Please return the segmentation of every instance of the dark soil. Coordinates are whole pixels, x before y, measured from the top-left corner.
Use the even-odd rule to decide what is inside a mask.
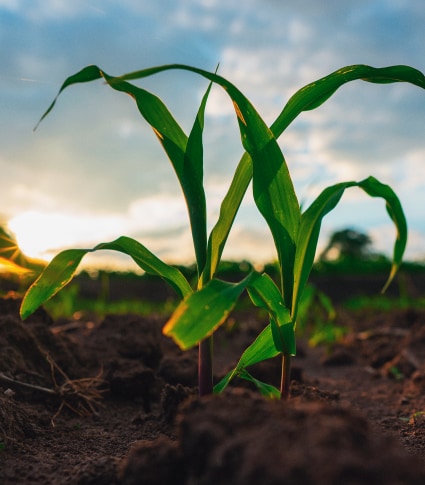
[[[22,324],[19,317],[19,299],[0,299],[0,484],[121,484],[254,485],[283,484],[425,484],[425,311],[414,310],[349,312],[340,307],[336,323],[350,329],[344,340],[331,348],[311,348],[300,340],[298,357],[294,358],[290,399],[286,402],[269,401],[240,381],[222,395],[198,399],[196,387],[197,350],[183,353],[160,332],[166,319],[161,317],[109,316],[100,322],[80,320],[54,322],[42,309]],[[216,381],[234,365],[241,352],[266,323],[265,318],[247,310],[240,310],[216,337]],[[279,380],[280,362],[273,360],[257,366],[252,372],[257,377],[277,385]]]

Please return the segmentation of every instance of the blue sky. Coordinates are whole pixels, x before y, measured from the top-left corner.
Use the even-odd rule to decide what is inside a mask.
[[[151,130],[140,117],[132,100],[109,89],[100,82],[73,87],[64,92],[55,108],[34,134],[32,129],[57,92],[64,79],[86,65],[95,64],[114,75],[165,63],[185,63],[213,71],[220,62],[220,74],[236,84],[255,106],[266,121],[270,124],[296,89],[343,66],[353,64],[385,65],[407,64],[425,72],[425,11],[422,0],[347,0],[285,2],[278,0],[159,0],[151,3],[144,0],[0,0],[0,169],[1,217],[15,231],[24,250],[35,255],[51,256],[64,247],[90,247],[98,242],[111,240],[123,234],[135,237],[169,262],[189,262],[193,260],[187,216],[175,175]],[[372,174],[392,186],[401,198],[410,228],[407,258],[425,258],[425,90],[402,84],[381,86],[358,82],[345,86],[320,109],[301,115],[279,140],[301,201],[308,204],[326,185],[347,180],[360,180]],[[205,181],[210,226],[216,221],[220,203],[242,152],[232,106],[218,87],[212,92],[207,109],[205,141]],[[370,234],[376,250],[390,253],[395,232],[381,203],[354,189],[346,194],[341,205],[323,221],[322,243],[335,230],[352,227]],[[275,258],[272,240],[248,193],[223,256],[261,262]],[[161,96],[185,130],[189,130],[207,82],[189,73],[164,73],[144,82],[143,86]]]

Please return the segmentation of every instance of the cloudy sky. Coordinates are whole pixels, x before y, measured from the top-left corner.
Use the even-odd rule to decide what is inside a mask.
[[[425,72],[425,11],[422,0],[300,0],[292,3],[279,0],[78,0],[0,0],[0,218],[14,230],[23,249],[30,254],[48,257],[65,247],[87,247],[125,234],[136,238],[169,262],[191,262],[193,258],[187,216],[175,174],[151,130],[140,117],[132,100],[99,82],[71,87],[62,94],[55,108],[34,134],[32,130],[65,78],[88,64],[96,64],[113,76],[164,63],[187,63],[213,72],[219,62],[219,73],[240,88],[270,125],[292,94],[304,85],[345,65],[368,64],[377,67],[406,63]],[[395,189],[403,203],[410,230],[407,258],[425,258],[425,90],[403,84],[379,86],[359,81],[345,86],[320,109],[302,114],[281,137],[280,142],[301,202],[307,205],[325,186],[341,181],[362,179],[372,174]],[[205,132],[205,183],[210,227],[216,221],[220,203],[242,152],[231,103],[217,87],[209,98]],[[389,253],[395,233],[381,201],[367,198],[362,191],[351,189],[336,210],[324,220],[322,242],[334,231],[350,227],[371,234],[375,250]],[[161,96],[184,129],[189,131],[207,82],[193,74],[173,71],[143,81],[143,87]],[[248,193],[237,219],[224,257],[262,262],[275,258],[272,240]]]

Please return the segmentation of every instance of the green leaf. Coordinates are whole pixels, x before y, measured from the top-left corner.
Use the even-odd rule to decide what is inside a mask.
[[[240,372],[239,377],[248,381],[254,384],[257,388],[260,393],[265,397],[271,399],[280,399],[281,395],[280,391],[274,386],[263,382],[259,380],[252,376],[249,372],[244,369]]]
[[[292,301],[293,285],[292,277],[295,252],[295,243],[299,229],[300,217],[300,209],[287,166],[282,153],[277,144],[271,143],[263,151],[261,157],[253,158],[253,182],[254,198],[257,206],[267,223],[271,231],[278,255],[279,267],[284,269],[281,274],[282,290],[286,305],[290,307]]]
[[[397,232],[394,248],[392,269],[384,288],[386,289],[394,277],[401,263],[407,240],[407,223],[399,199],[391,188],[387,185],[383,184],[372,176],[360,182],[344,182],[336,184],[325,189],[302,215],[300,229],[298,238],[294,272],[294,291],[292,307],[292,316],[295,321],[300,297],[308,279],[313,264],[322,220],[326,214],[333,210],[340,200],[346,188],[358,186],[371,196],[383,198],[386,202],[387,211],[395,225]]]
[[[399,199],[390,186],[382,183],[373,177],[369,177],[358,184],[370,197],[382,197],[386,202],[386,209],[396,228],[396,238],[393,251],[393,261],[390,274],[382,290],[383,293],[388,287],[392,281],[402,262],[403,255],[407,244],[407,222]]]
[[[184,157],[184,166],[181,183],[185,194],[186,200],[191,226],[198,271],[198,280],[206,262],[207,240],[207,231],[206,200],[203,183],[203,148],[202,137],[204,126],[204,115],[206,105],[212,84],[210,83],[206,92],[204,95],[188,140]]]
[[[207,282],[212,279],[217,269],[226,242],[238,210],[252,178],[252,162],[249,155],[245,152],[237,167],[228,191],[221,204],[219,217],[210,234],[208,242],[207,262],[202,275],[202,286]]]
[[[293,301],[291,306],[293,318],[296,322],[299,301],[309,277],[313,264],[323,217],[331,211],[339,202],[346,188],[355,185],[355,181],[336,184],[325,189],[322,192],[311,205],[302,215],[296,250],[294,270],[294,286]]]
[[[285,305],[279,290],[271,278],[267,274],[263,274],[255,279],[248,285],[248,292],[254,304],[259,307],[266,309],[271,317],[271,329],[274,343],[277,350],[283,354],[292,355],[296,355],[296,347],[294,327],[289,310]]]
[[[158,276],[165,280],[176,292],[182,299],[193,292],[189,283],[182,273],[176,268],[165,263],[151,252],[142,244],[136,240],[125,236],[122,236],[111,242],[98,244],[92,251],[105,250],[114,250],[126,254],[132,258],[138,266],[146,272],[150,274]]]
[[[26,293],[22,302],[20,311],[21,317],[24,320],[43,304],[64,287],[72,278],[82,258],[88,251],[81,249],[71,249],[63,251],[54,257],[34,283],[30,287]]]
[[[252,273],[239,283],[229,283],[218,279],[214,279],[209,282],[201,289],[189,295],[180,303],[162,330],[164,334],[173,338],[176,343],[184,350],[189,349],[213,333],[225,320],[234,307],[238,299],[249,283],[252,279],[257,277],[256,273]]]
[[[137,241],[127,237],[120,237],[114,241],[100,244],[92,249],[72,249],[63,251],[54,257],[41,274],[28,290],[23,300],[20,311],[22,320],[26,318],[64,287],[73,277],[82,259],[86,254],[100,250],[114,250],[129,255],[144,271],[161,277],[169,283],[182,298],[193,291],[183,275],[178,269],[168,265],[159,259],[144,246]]]
[[[235,368],[226,375],[214,388],[214,392],[222,392],[234,377],[238,376],[243,370],[250,366],[279,355],[279,353],[274,344],[270,323],[258,336],[256,339],[243,353]]]
[[[135,101],[140,113],[152,128],[163,147],[175,171],[183,191],[187,206],[190,220],[196,257],[201,271],[205,263],[207,241],[206,230],[206,203],[203,185],[203,158],[202,135],[204,124],[204,112],[211,84],[208,88],[202,100],[194,125],[188,139],[163,102],[156,96],[145,90],[111,76],[96,66],[89,66],[66,79],[53,102],[41,118],[39,124],[52,109],[62,91],[73,84],[93,81],[102,78],[115,90],[129,94]]]
[[[361,80],[373,83],[384,83],[407,82],[425,89],[425,77],[421,72],[409,66],[402,65],[377,68],[365,65],[353,65],[344,67],[303,87],[292,96],[274,123],[271,129],[277,138],[301,112],[311,110],[317,108],[333,95],[340,87],[349,82],[357,80]]]
[[[224,322],[232,310],[243,291],[247,289],[254,304],[267,310],[272,318],[276,323],[279,338],[277,346],[281,351],[290,355],[295,355],[296,351],[294,328],[288,309],[284,305],[278,289],[268,275],[252,272],[239,283],[231,283],[216,279],[211,280],[202,288],[196,292],[191,294],[180,303],[162,330],[164,334],[173,338],[176,343],[184,350],[190,348],[209,336]],[[248,354],[249,360],[252,357]]]

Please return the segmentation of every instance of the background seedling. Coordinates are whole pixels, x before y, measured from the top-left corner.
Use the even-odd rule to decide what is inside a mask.
[[[395,224],[398,233],[394,249],[392,270],[386,286],[390,283],[400,265],[407,238],[406,222],[398,198],[390,188],[371,177],[360,182],[348,181],[326,188],[303,214],[300,208],[283,154],[276,139],[302,111],[314,109],[323,103],[341,86],[347,82],[358,79],[376,83],[406,82],[425,87],[425,80],[422,73],[407,66],[376,68],[361,65],[345,67],[300,89],[289,101],[273,125],[269,128],[246,97],[231,83],[219,75],[184,65],[167,65],[135,72],[116,78],[108,75],[96,66],[88,66],[64,82],[58,94],[72,84],[91,81],[102,78],[114,89],[131,95],[136,102],[140,113],[152,127],[172,163],[181,184],[188,208],[198,270],[197,287],[192,289],[188,282],[178,270],[160,260],[138,241],[123,236],[109,243],[102,243],[91,249],[71,249],[58,254],[27,292],[21,308],[21,314],[24,319],[69,282],[85,254],[102,249],[116,250],[129,255],[145,271],[159,275],[171,284],[183,299],[164,329],[183,349],[199,344],[200,348],[199,382],[201,394],[210,392],[212,379],[212,354],[211,337],[215,329],[221,325],[243,291],[247,289],[255,305],[266,308],[270,315],[270,324],[244,353],[236,368],[217,386],[217,390],[223,389],[234,376],[238,375],[253,382],[266,394],[280,394],[275,389],[256,380],[246,369],[250,365],[279,354],[283,357],[281,395],[287,396],[289,383],[290,357],[295,354],[295,323],[297,319],[298,305],[312,266],[323,217],[335,207],[347,188],[360,187],[370,196],[384,198],[391,218]],[[228,192],[222,203],[219,218],[207,241],[206,232],[205,199],[202,182],[202,137],[204,112],[209,90],[205,94],[189,137],[186,136],[163,103],[154,95],[127,82],[171,69],[180,69],[194,72],[221,86],[231,98],[237,118],[243,147],[246,151],[238,165]],[[228,236],[235,217],[252,178],[255,203],[269,225],[277,250],[281,283],[277,286],[268,275],[253,272],[241,282],[232,284],[214,278]],[[42,118],[48,114],[55,104],[56,98]]]

